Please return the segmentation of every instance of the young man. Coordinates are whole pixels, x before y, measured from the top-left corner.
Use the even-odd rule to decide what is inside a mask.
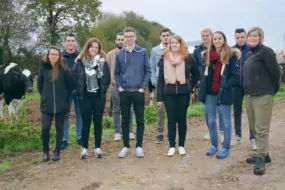
[[[148,54],[146,50],[136,44],[136,38],[137,40],[136,32],[132,27],[125,28],[123,33],[126,46],[121,49],[116,56],[115,75],[116,86],[117,86],[120,96],[120,101],[122,117],[122,123],[123,139],[124,147],[121,151],[118,156],[122,158],[128,154],[130,148],[129,139],[129,130],[130,114],[131,106],[133,103],[136,119],[137,125],[137,129],[136,134],[137,138],[136,149],[137,157],[143,157],[144,153],[142,147],[144,131],[144,115],[145,97],[144,92],[149,82],[151,73],[148,58]]]
[[[170,41],[171,36],[171,32],[170,29],[166,28],[163,28],[160,33],[160,37],[161,43],[153,48],[152,48],[150,57],[151,77],[151,82],[153,86],[156,86],[157,84],[159,70],[158,63],[161,58],[162,55],[165,48],[166,48]],[[157,125],[158,133],[158,137],[157,135],[156,143],[162,143],[163,138],[165,115],[165,107],[163,103],[162,106],[158,107],[158,127]]]
[[[122,131],[120,113],[121,113],[120,102],[120,98],[119,94],[118,89],[116,86],[114,73],[115,69],[115,63],[116,55],[122,48],[124,44],[124,36],[122,32],[121,32],[116,35],[115,45],[116,43],[117,48],[114,49],[109,52],[106,59],[110,69],[111,77],[111,99],[113,103],[112,110],[113,119],[115,131],[115,135],[114,140],[116,141],[120,141],[121,139],[121,135]],[[130,132],[129,137],[132,141],[135,137],[132,131],[133,116],[133,112],[131,111],[129,127]]]
[[[76,139],[78,144],[81,145],[81,137],[82,121],[81,114],[79,109],[79,105],[78,98],[76,94],[76,91],[74,90],[71,95],[70,99],[69,100],[69,110],[66,114],[65,120],[64,123],[64,133],[62,142],[61,147],[62,150],[66,148],[68,145],[68,139],[69,119],[72,102],[73,100],[74,104],[74,107],[76,119]],[[77,57],[79,55],[79,51],[77,51],[76,46],[77,48],[77,43],[76,38],[74,34],[68,34],[65,39],[65,45],[66,49],[62,52],[64,59],[65,64],[69,67],[70,70],[72,70],[74,65],[74,61]]]
[[[243,28],[239,28],[235,30],[235,37],[236,45],[233,46],[233,48],[239,48],[242,54],[242,57],[239,62],[240,74],[240,85],[239,87],[235,87],[232,89],[234,116],[235,135],[235,139],[233,139],[232,144],[233,145],[237,144],[241,139],[242,135],[241,123],[242,113],[242,107],[244,95],[243,85],[243,81],[244,75],[243,68],[245,61],[247,53],[250,51],[250,47],[246,42],[246,32]],[[250,135],[251,147],[252,151],[257,149],[254,135],[252,133],[250,129]]]

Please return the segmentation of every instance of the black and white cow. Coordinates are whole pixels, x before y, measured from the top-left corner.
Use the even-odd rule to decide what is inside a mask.
[[[0,119],[3,119],[3,110],[4,100],[7,106],[8,104],[9,115],[13,114],[16,115],[23,104],[23,101],[25,94],[26,91],[31,91],[33,83],[32,79],[30,78],[32,77],[31,72],[27,69],[22,70],[19,65],[15,63],[11,63],[9,64],[1,65],[0,68]],[[17,104],[15,110],[12,104],[12,100],[13,100],[16,99]]]

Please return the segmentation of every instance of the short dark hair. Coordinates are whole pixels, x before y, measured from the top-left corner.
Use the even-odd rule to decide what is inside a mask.
[[[242,32],[246,33],[245,29],[243,28],[237,28],[235,31],[235,33],[244,33]]]
[[[66,35],[65,40],[66,42],[66,38],[69,37],[74,37],[76,41],[76,36],[74,34],[70,33]]]
[[[136,36],[136,30],[134,28],[130,27],[126,27],[123,31],[123,35],[124,34],[127,32],[133,32]]]
[[[123,32],[120,32],[116,34],[116,39],[117,37],[117,36],[121,36],[124,35]]]
[[[168,28],[164,28],[160,31],[160,35],[165,32],[169,32],[171,35],[171,30]]]

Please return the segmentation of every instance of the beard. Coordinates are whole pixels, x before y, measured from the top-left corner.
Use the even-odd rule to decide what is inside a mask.
[[[122,49],[123,45],[119,44],[116,44],[118,49]]]

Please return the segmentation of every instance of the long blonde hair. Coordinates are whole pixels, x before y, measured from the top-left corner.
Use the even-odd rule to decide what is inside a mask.
[[[209,66],[210,64],[210,50],[212,49],[216,50],[216,49],[213,43],[213,37],[215,33],[220,34],[222,35],[224,39],[224,43],[222,48],[221,49],[219,53],[220,53],[220,57],[222,62],[224,63],[222,64],[228,64],[229,61],[232,55],[232,50],[230,46],[228,45],[227,40],[227,39],[224,33],[220,31],[217,31],[213,33],[211,42],[210,47],[209,49],[208,47],[208,54],[206,62],[206,65]]]

